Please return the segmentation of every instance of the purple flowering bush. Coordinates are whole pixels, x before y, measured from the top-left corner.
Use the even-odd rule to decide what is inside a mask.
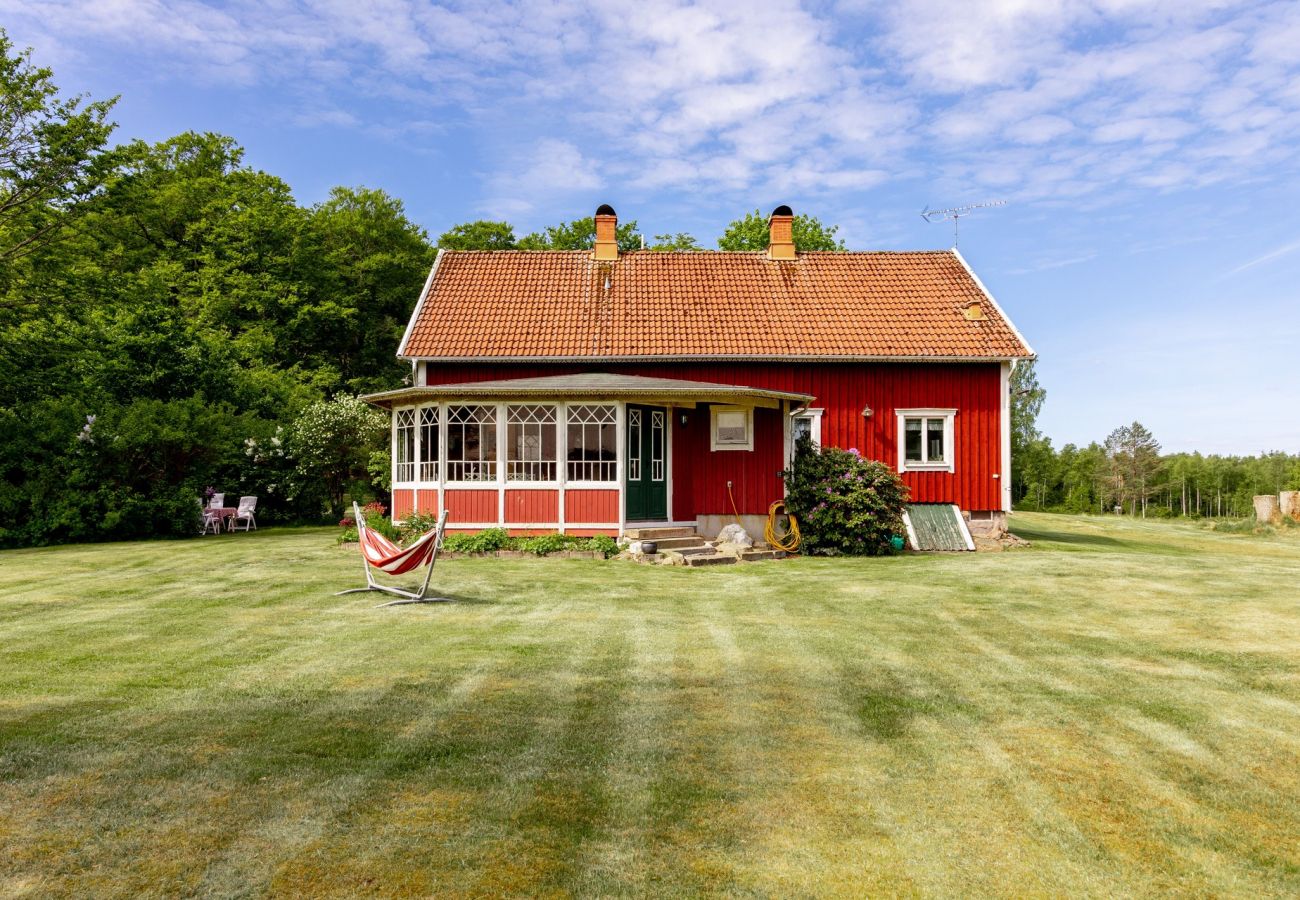
[[[894,553],[890,538],[904,533],[902,518],[908,495],[908,488],[891,467],[862,457],[856,449],[818,448],[804,437],[798,441],[793,466],[785,473],[787,510],[798,517],[805,551],[812,554],[833,555],[880,555]]]

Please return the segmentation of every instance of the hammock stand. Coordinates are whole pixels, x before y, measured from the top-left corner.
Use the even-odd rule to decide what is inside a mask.
[[[359,592],[377,591],[395,595],[400,599],[381,604],[377,607],[427,602],[451,602],[452,598],[426,596],[436,558],[442,544],[448,512],[444,510],[439,518],[437,527],[427,532],[405,549],[399,547],[381,534],[366,527],[365,518],[358,504],[354,502],[353,507],[367,587],[338,591],[335,596]],[[428,570],[418,590],[412,591],[381,584],[376,581],[372,570],[377,569],[389,575],[402,575],[415,570],[426,565]]]

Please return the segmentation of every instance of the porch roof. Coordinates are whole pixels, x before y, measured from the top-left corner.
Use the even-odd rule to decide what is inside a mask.
[[[601,373],[580,374],[522,378],[412,387],[366,395],[362,399],[376,406],[389,408],[406,403],[450,400],[513,399],[553,399],[662,401],[671,404],[715,402],[771,406],[782,400],[805,404],[812,401],[813,395],[736,385],[675,379]]]

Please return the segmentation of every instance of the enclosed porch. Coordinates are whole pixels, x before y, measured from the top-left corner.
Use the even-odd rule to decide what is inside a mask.
[[[364,398],[391,411],[393,519],[449,511],[449,529],[467,531],[503,526],[516,533],[622,534],[629,526],[696,525],[701,516],[725,513],[732,502],[741,515],[758,515],[782,493],[778,475],[790,453],[793,414],[808,408],[809,395],[735,385],[627,375],[583,374],[405,388]]]

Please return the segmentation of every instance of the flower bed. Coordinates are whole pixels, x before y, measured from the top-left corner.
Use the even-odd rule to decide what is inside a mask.
[[[585,537],[555,533],[513,538],[502,528],[493,528],[470,534],[453,534],[445,536],[440,554],[444,558],[484,557],[513,558],[534,557],[607,559],[620,551],[614,538],[606,536]],[[383,515],[383,505],[373,504],[380,511],[376,514],[367,506],[367,526],[404,546],[437,525],[434,516],[411,516],[400,526],[393,526]],[[340,543],[357,542],[358,536],[354,521],[348,518],[339,523],[343,530],[338,539]]]

